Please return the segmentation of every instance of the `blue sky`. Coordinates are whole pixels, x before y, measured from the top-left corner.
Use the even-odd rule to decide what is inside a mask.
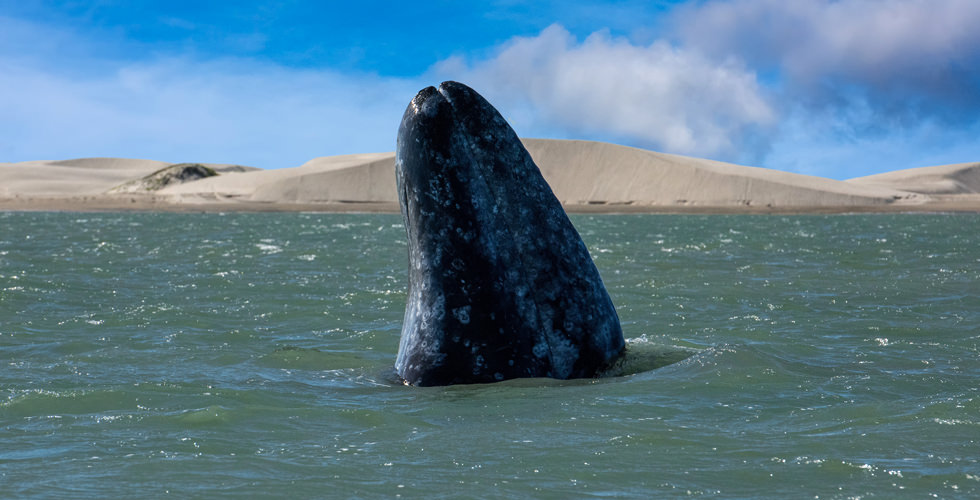
[[[0,162],[103,156],[234,163],[270,168],[296,166],[316,156],[393,150],[399,118],[415,91],[449,78],[467,83],[489,99],[522,136],[600,140],[655,150],[840,179],[926,165],[980,161],[980,3],[975,0],[784,0],[459,2],[165,1],[0,1]]]

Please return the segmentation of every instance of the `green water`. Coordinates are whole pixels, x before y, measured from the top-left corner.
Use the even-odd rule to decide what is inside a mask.
[[[392,374],[405,298],[406,250],[399,216],[326,214],[0,213],[0,497],[88,498],[145,497],[284,497],[567,498],[571,497],[976,498],[980,487],[980,215],[757,216],[573,216],[616,303],[633,356],[695,350],[696,354],[666,366],[621,377],[582,381],[520,380],[491,385],[418,388],[399,385]]]

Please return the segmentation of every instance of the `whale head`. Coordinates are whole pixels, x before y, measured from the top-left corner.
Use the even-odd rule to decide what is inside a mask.
[[[458,82],[447,82],[421,90],[407,106],[397,135],[396,170],[399,198],[408,239],[409,291],[395,371],[409,384],[420,385],[491,382],[521,377],[581,378],[595,376],[623,353],[624,343],[618,316],[586,247],[519,138],[496,109],[474,90]]]

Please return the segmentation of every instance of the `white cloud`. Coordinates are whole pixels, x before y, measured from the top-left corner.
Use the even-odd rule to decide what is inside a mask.
[[[736,0],[728,2],[711,2],[680,8],[674,19],[678,38],[685,47],[701,51],[717,60],[738,56],[756,68],[776,69],[789,82],[788,97],[806,100],[817,106],[847,104],[857,99],[866,100],[881,113],[900,118],[934,115],[941,118],[973,120],[980,105],[980,6],[976,0]]]
[[[528,135],[538,130],[552,130],[588,138],[603,137],[679,153],[708,156],[735,155],[742,152],[742,142],[759,130],[773,125],[776,117],[753,73],[733,59],[718,63],[692,52],[661,41],[642,47],[598,31],[580,43],[562,26],[553,25],[534,37],[513,39],[502,47],[491,59],[468,62],[458,57],[445,61],[433,69],[436,74],[469,83],[505,112],[505,117],[515,122],[521,133]]]
[[[108,71],[90,75],[64,74],[56,68],[0,60],[0,145],[0,161],[98,156],[126,156],[175,161],[232,162],[270,168],[298,165],[315,156],[393,150],[395,133],[404,107],[417,89],[418,83],[365,75],[343,75],[329,71],[298,70],[248,61],[197,61],[186,59],[169,59],[137,64],[121,64]]]
[[[980,56],[980,2],[969,0],[730,0],[689,4],[674,11],[671,20],[674,43],[719,62],[737,58],[762,75],[780,117],[762,166],[839,178],[934,164],[976,161],[980,152],[975,133],[980,127]]]
[[[150,57],[138,62],[115,59],[106,53],[105,43],[92,43],[69,32],[0,17],[0,32],[9,27],[21,42],[0,49],[0,162],[97,156],[117,156],[156,159],[166,161],[200,161],[237,163],[268,168],[295,166],[317,156],[393,150],[399,120],[409,100],[420,87],[420,82],[366,74],[340,73],[327,69],[297,69],[245,59],[196,59],[189,57]]]

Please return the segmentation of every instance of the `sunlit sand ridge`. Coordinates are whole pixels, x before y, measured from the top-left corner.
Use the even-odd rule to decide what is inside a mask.
[[[559,199],[572,211],[613,212],[787,212],[980,210],[980,162],[910,169],[843,181],[675,155],[592,141],[524,139],[524,143]],[[398,211],[393,152],[319,157],[297,167],[269,170],[229,165],[204,164],[220,175],[158,186],[146,181],[146,191],[132,189],[133,184],[172,165],[163,161],[103,158],[0,164],[0,209],[85,210],[114,209],[159,210],[255,210]]]

